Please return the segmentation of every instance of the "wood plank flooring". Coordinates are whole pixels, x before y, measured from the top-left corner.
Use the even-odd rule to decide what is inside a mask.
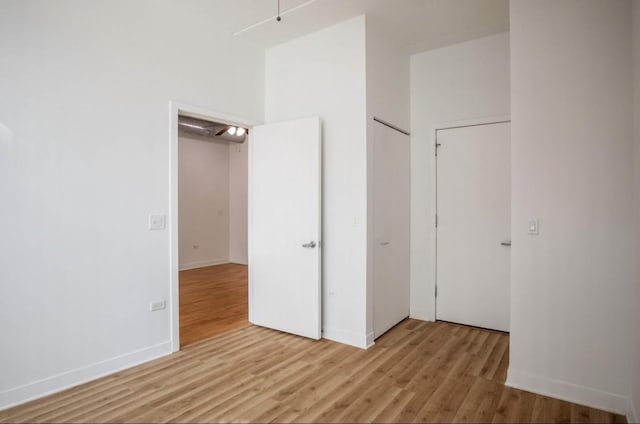
[[[406,320],[376,341],[373,347],[365,351],[325,340],[315,341],[254,326],[245,327],[190,346],[178,353],[0,413],[0,422],[602,422],[626,422],[621,416],[503,386],[508,363],[508,336],[500,333],[446,323],[434,323]]]
[[[180,342],[182,348],[191,344],[228,331],[248,326],[248,266],[236,264],[220,265],[184,271],[180,272],[179,296],[180,308]]]

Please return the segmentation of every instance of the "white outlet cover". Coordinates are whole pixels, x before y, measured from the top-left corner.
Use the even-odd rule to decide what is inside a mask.
[[[150,307],[151,312],[156,311],[162,310],[166,308],[166,302],[165,300],[161,300],[163,301],[151,302]]]
[[[533,217],[529,219],[528,224],[528,231],[527,231],[529,235],[538,235],[539,233],[539,219],[534,217]]]
[[[151,214],[149,216],[149,220],[148,227],[149,225],[149,230],[164,230],[166,227],[166,219],[165,215]]]

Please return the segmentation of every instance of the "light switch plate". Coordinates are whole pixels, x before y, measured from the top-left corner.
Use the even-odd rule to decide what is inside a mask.
[[[529,219],[528,224],[528,234],[531,235],[538,235],[539,233],[539,219],[534,217],[533,217]]]
[[[166,227],[166,220],[165,215],[161,215],[151,214],[149,216],[149,220],[148,227],[149,225],[149,230],[164,230]]]

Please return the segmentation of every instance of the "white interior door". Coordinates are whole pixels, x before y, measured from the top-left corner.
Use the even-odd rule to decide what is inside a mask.
[[[437,319],[504,331],[509,331],[510,265],[510,207],[511,203],[510,140],[510,123],[501,123],[438,131],[437,141],[440,145],[437,152],[437,304],[436,311]]]
[[[250,145],[250,192],[249,199],[250,221],[249,237],[250,321],[254,324],[315,339],[321,338],[321,130],[319,117],[253,127]]]
[[[374,338],[377,338],[409,315],[409,266],[410,182],[410,140],[408,136],[377,122],[374,123],[373,184],[374,270],[374,295],[373,320]]]

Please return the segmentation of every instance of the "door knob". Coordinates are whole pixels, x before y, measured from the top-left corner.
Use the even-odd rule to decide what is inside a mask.
[[[512,243],[511,244],[511,240],[503,242],[502,241],[501,245],[504,246],[510,247]]]
[[[305,248],[314,248],[316,247],[316,243],[315,241],[311,241],[311,242],[303,244],[302,247]]]

